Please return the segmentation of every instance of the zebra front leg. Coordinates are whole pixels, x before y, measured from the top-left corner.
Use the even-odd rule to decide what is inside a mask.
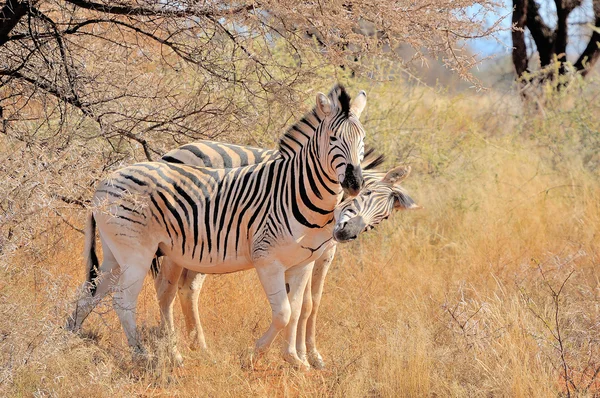
[[[336,247],[335,245],[328,250],[316,261],[312,275],[311,291],[312,299],[312,310],[308,319],[306,327],[306,345],[308,352],[308,360],[311,366],[317,369],[321,369],[325,368],[325,363],[316,346],[316,324],[317,316],[321,300],[326,276],[335,254]]]
[[[312,311],[312,296],[311,292],[312,276],[312,272],[311,272],[305,287],[302,299],[302,305],[297,327],[296,344],[296,349],[298,356],[302,362],[308,365],[309,363],[307,359],[306,336],[307,321]]]
[[[185,269],[179,280],[179,297],[186,324],[188,335],[191,339],[190,349],[197,350],[208,351],[202,326],[200,320],[198,306],[199,297],[206,275]]]
[[[284,331],[284,337],[283,356],[286,361],[296,367],[309,369],[310,365],[306,360],[299,357],[296,349],[297,333],[301,312],[304,300],[303,299],[307,284],[312,272],[314,261],[304,265],[292,267],[286,271],[286,281],[289,288],[289,292],[288,296],[290,304],[291,314],[289,322]]]
[[[290,322],[291,310],[286,290],[285,281],[285,269],[283,265],[279,263],[272,264],[256,267],[258,276],[272,310],[272,321],[267,331],[256,342],[254,353],[251,359],[251,365],[258,360],[270,347],[277,334]]]
[[[183,359],[177,348],[176,341],[176,333],[174,325],[173,307],[178,285],[182,272],[182,268],[175,263],[168,257],[164,257],[158,274],[154,282],[156,291],[158,298],[161,315],[161,324],[163,330],[167,336],[169,347],[169,353],[177,366],[183,364]]]

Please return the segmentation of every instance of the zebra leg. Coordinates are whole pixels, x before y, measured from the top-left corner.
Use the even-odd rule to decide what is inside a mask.
[[[311,290],[312,278],[312,272],[309,276],[303,295],[303,298],[301,310],[297,328],[296,345],[296,350],[299,357],[303,362],[308,364],[306,342],[306,332],[307,322],[312,310],[312,306],[313,306]]]
[[[314,262],[309,263],[301,266],[294,266],[286,271],[286,281],[289,287],[289,298],[291,314],[289,322],[284,331],[284,337],[283,356],[286,361],[296,367],[304,367],[307,369],[311,366],[306,362],[300,359],[296,350],[296,341],[298,324],[303,303],[303,298],[305,290],[313,268]]]
[[[117,287],[113,296],[113,307],[117,313],[126,336],[130,347],[134,350],[134,356],[146,357],[146,351],[141,344],[138,337],[136,323],[136,313],[138,297],[143,285],[144,279],[150,269],[151,261],[154,256],[155,250],[145,255],[141,253],[131,253],[131,248],[127,248],[126,254],[120,257],[116,254],[118,260],[121,265],[121,271],[117,283]]]
[[[101,238],[103,250],[104,258],[99,270],[97,279],[92,282],[96,284],[96,288],[94,292],[90,289],[90,283],[86,281],[81,287],[80,290],[82,296],[78,301],[75,309],[67,322],[66,329],[75,332],[80,330],[83,322],[95,307],[104,297],[108,292],[111,285],[115,283],[115,275],[118,270],[119,266],[112,252]]]
[[[185,319],[188,335],[191,339],[190,349],[197,350],[208,351],[202,326],[200,320],[198,306],[199,297],[206,275],[185,269],[179,280],[179,288],[178,290],[180,302]]]
[[[270,347],[277,334],[289,323],[291,312],[290,305],[286,291],[285,280],[285,268],[279,263],[270,264],[256,267],[257,273],[271,307],[272,313],[272,320],[268,330],[256,342],[254,355],[251,359],[251,363],[257,361]]]
[[[163,330],[167,333],[167,337],[169,342],[169,352],[175,363],[180,366],[183,362],[183,359],[176,346],[176,333],[174,325],[173,306],[177,290],[178,282],[182,273],[182,268],[177,265],[168,257],[164,257],[158,274],[154,282],[156,291],[158,298],[161,315],[161,321]]]
[[[306,333],[306,344],[308,351],[308,360],[311,366],[317,369],[323,369],[326,365],[316,347],[316,321],[324,286],[326,276],[335,254],[336,246],[334,246],[324,253],[319,259],[315,261],[315,265],[312,277],[311,289],[312,299],[312,310],[307,322]]]

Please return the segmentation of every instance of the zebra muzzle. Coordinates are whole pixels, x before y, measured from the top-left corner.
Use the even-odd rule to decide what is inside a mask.
[[[347,164],[343,180],[341,180],[341,185],[345,192],[350,196],[357,196],[364,184],[364,181],[361,166],[356,167],[351,164]]]
[[[354,217],[345,222],[341,222],[334,227],[333,236],[335,241],[342,243],[348,242],[356,239],[361,232],[365,230],[366,224],[362,217]]]

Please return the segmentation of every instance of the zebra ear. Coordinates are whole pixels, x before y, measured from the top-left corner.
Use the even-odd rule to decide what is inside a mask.
[[[411,166],[399,166],[387,172],[382,181],[382,182],[394,185],[398,185],[400,183],[408,177],[411,171]]]
[[[366,105],[366,92],[363,90],[361,90],[358,95],[352,102],[350,107],[350,111],[358,118],[360,118],[360,116]]]
[[[396,191],[398,192],[394,192],[394,209],[399,210],[418,210],[423,208],[416,204],[412,198],[405,193],[400,191]]]
[[[316,99],[316,102],[318,110],[327,116],[331,113],[331,104],[327,96],[322,93],[318,92]]]

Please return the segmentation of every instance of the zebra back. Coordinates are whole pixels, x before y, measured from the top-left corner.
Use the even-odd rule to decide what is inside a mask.
[[[164,155],[161,160],[165,162],[183,164],[220,169],[225,168],[235,168],[269,161],[280,156],[278,151],[258,148],[249,146],[244,146],[213,141],[203,140],[193,143],[187,144],[171,151]]]

